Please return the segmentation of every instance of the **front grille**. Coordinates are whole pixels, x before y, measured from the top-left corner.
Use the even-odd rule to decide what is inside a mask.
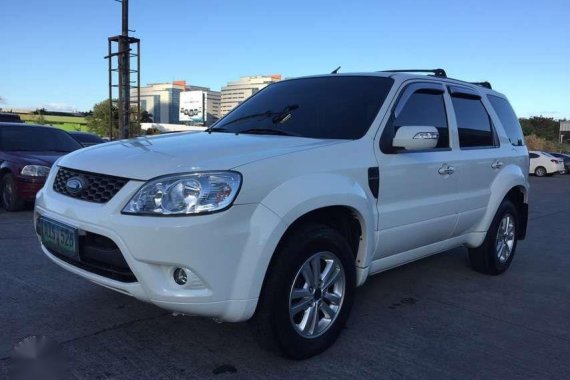
[[[98,203],[107,203],[129,180],[125,178],[86,172],[60,167],[58,171],[52,188],[57,192],[64,195],[87,201]],[[82,191],[75,194],[69,192],[66,186],[66,182],[73,177],[78,177],[82,178],[86,186]]]
[[[70,258],[52,249],[48,249],[50,253],[69,264],[98,275],[122,282],[129,283],[137,282],[137,280],[124,258],[119,248],[112,240],[101,235],[87,232],[85,235],[79,237],[79,261]]]

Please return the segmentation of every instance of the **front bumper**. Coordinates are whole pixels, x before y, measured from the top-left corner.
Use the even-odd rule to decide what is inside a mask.
[[[121,215],[121,208],[139,188],[143,182],[129,181],[108,203],[100,204],[83,201],[57,193],[49,186],[44,187],[38,194],[36,201],[36,216],[41,215],[77,228],[82,231],[107,237],[115,243],[136,278],[135,282],[123,282],[74,265],[59,258],[42,246],[43,251],[53,261],[62,267],[103,286],[135,297],[171,311],[187,314],[213,317],[229,321],[242,321],[251,317],[254,313],[267,266],[280,237],[286,228],[280,218],[261,204],[251,204],[235,205],[223,212],[207,215],[179,217],[160,217]],[[195,276],[186,285],[180,286],[174,282],[172,274],[177,267],[188,268]]]

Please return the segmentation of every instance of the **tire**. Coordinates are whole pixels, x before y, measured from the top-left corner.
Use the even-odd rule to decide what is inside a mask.
[[[538,177],[543,177],[547,175],[547,172],[545,168],[541,166],[540,166],[535,169],[535,173],[534,174]]]
[[[9,174],[5,174],[0,181],[0,205],[8,211],[18,211],[23,209],[26,203],[19,197],[17,193],[16,184],[14,178]]]
[[[506,271],[510,266],[515,254],[517,245],[517,234],[520,224],[519,214],[517,209],[510,200],[506,199],[500,205],[494,218],[488,230],[483,244],[477,248],[469,249],[469,257],[473,268],[479,272],[492,275],[499,275]],[[512,228],[503,229],[505,225],[509,226],[512,221]]]
[[[256,313],[250,322],[255,337],[263,347],[272,351],[279,351],[287,357],[298,360],[309,358],[324,351],[334,343],[340,334],[349,316],[352,307],[355,289],[355,260],[352,250],[344,237],[331,227],[317,224],[307,224],[293,230],[278,247],[267,274]],[[336,280],[332,286],[320,285],[310,287],[304,269],[309,271],[317,267],[325,276],[317,276],[325,281],[332,279],[326,275],[328,268],[335,268]],[[318,320],[316,325],[307,322],[315,315]],[[311,265],[317,262],[317,254],[319,265]]]

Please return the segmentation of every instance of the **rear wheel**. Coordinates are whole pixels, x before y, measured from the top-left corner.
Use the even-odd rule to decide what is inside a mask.
[[[535,169],[535,175],[539,177],[542,177],[546,175],[547,173],[546,169],[544,167],[540,166]]]
[[[0,181],[0,198],[1,206],[5,208],[8,211],[17,211],[23,209],[26,203],[18,196],[17,191],[16,184],[14,178],[9,174],[5,174]]]
[[[264,347],[271,349],[277,348],[288,357],[295,359],[305,359],[323,352],[336,341],[348,317],[352,306],[355,286],[355,270],[353,253],[346,239],[335,230],[325,225],[305,225],[290,233],[277,252],[267,276],[257,312],[251,322],[255,336]]]
[[[517,242],[517,234],[519,223],[519,216],[516,208],[511,201],[506,199],[501,204],[487,232],[484,242],[479,248],[469,249],[469,254],[470,260],[474,269],[482,273],[497,275],[502,273],[508,269],[513,259],[516,250]]]

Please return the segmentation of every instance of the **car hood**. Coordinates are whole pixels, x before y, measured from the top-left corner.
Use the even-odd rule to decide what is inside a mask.
[[[39,165],[51,167],[58,158],[68,153],[56,152],[39,152],[17,151],[11,151],[9,152],[4,152],[6,156],[9,161],[16,162],[23,165]]]
[[[62,159],[57,165],[78,170],[111,175],[133,179],[146,180],[166,174],[213,170],[228,170],[252,162],[297,151],[312,149],[323,146],[341,143],[345,140],[317,139],[284,136],[223,133],[193,132],[150,137],[142,137],[98,145],[73,152]]]

